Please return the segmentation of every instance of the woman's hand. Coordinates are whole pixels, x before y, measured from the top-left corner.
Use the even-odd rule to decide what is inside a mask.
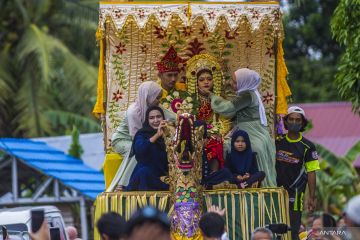
[[[236,179],[239,181],[243,181],[243,176],[241,175],[237,175]]]
[[[162,120],[160,123],[160,124],[157,130],[158,137],[163,137],[164,133],[164,128],[166,127],[167,123],[165,120]]]
[[[167,121],[163,120],[162,120],[159,125],[157,129],[157,132],[150,138],[150,142],[154,143],[156,140],[162,137],[163,137],[164,133],[164,128],[166,127],[167,123]]]
[[[200,88],[198,89],[200,94],[204,96],[208,96],[213,92],[211,90],[207,88],[202,88],[204,89]]]
[[[248,185],[246,182],[243,182],[239,184],[239,187],[242,189],[246,188]]]

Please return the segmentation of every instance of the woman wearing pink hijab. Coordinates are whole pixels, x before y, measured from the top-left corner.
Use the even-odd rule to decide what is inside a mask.
[[[251,143],[253,147],[253,151],[257,153],[257,162],[259,170],[265,172],[266,176],[263,182],[263,186],[268,187],[272,187],[276,186],[275,155],[275,145],[267,129],[267,120],[265,111],[258,88],[261,83],[261,76],[256,72],[246,68],[236,70],[233,76],[232,86],[237,95],[235,98],[229,101],[213,94],[211,96],[211,106],[214,111],[227,118],[233,118],[233,129],[240,129],[247,132],[250,138]]]
[[[141,84],[138,89],[137,97],[134,103],[129,106],[124,118],[112,136],[112,145],[115,151],[121,154],[123,158],[123,160],[112,182],[106,191],[114,191],[118,184],[119,185],[124,186],[128,185],[129,180],[132,173],[136,165],[136,161],[135,156],[129,157],[133,139],[137,131],[142,128],[143,124],[145,120],[145,116],[147,109],[151,106],[156,106],[158,105],[162,95],[162,90],[160,86],[155,82],[151,81],[146,81]]]

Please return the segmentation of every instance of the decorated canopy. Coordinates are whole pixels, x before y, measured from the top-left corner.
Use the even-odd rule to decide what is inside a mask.
[[[138,86],[144,81],[157,81],[157,73],[156,64],[170,47],[174,46],[180,57],[186,60],[197,54],[207,53],[217,58],[224,72],[223,90],[222,94],[226,96],[230,94],[228,86],[232,74],[237,68],[245,67],[258,71],[262,78],[260,91],[269,121],[269,131],[274,134],[275,114],[285,114],[287,108],[286,97],[291,94],[285,79],[287,72],[283,57],[282,44],[283,32],[280,7],[277,2],[258,3],[254,2],[241,3],[219,2],[198,2],[176,3],[167,2],[141,3],[132,2],[126,3],[100,2],[99,24],[96,38],[100,41],[100,55],[98,93],[97,102],[93,112],[103,116],[106,146],[109,146],[112,133],[119,124],[124,112],[135,99]],[[181,81],[185,81],[185,72],[186,64],[181,71]]]

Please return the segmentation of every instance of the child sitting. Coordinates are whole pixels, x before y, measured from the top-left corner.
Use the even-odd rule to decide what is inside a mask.
[[[252,151],[250,140],[246,131],[238,130],[233,133],[231,140],[231,152],[226,156],[225,166],[232,172],[234,180],[237,184],[239,188],[243,188],[252,187],[259,185],[261,181],[265,178],[265,174],[263,171],[259,171],[257,166],[256,159],[256,153]]]

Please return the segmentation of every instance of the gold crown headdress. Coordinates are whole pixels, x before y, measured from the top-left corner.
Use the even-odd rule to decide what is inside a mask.
[[[206,69],[211,71],[212,73],[214,84],[214,94],[219,96],[221,93],[221,89],[223,81],[223,75],[220,64],[217,61],[215,57],[208,54],[200,54],[196,55],[187,61],[186,67],[187,91],[191,94],[197,93],[197,74],[202,70]]]

